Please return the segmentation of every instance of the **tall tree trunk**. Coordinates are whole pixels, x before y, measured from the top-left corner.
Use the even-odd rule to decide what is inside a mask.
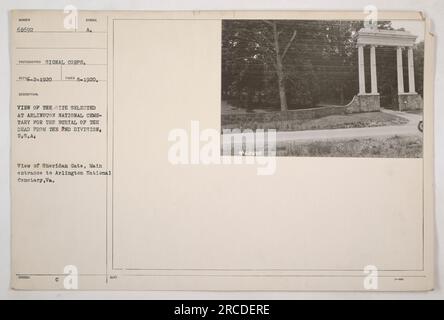
[[[287,111],[288,109],[286,94],[285,84],[285,80],[282,61],[282,58],[280,54],[278,38],[279,36],[277,31],[277,27],[275,21],[273,24],[274,43],[276,56],[276,69],[278,81],[279,92],[281,108],[281,111]]]
[[[281,111],[287,111],[288,109],[286,94],[285,84],[283,68],[281,59],[278,55],[277,60],[277,74],[278,80],[279,92],[281,107]]]

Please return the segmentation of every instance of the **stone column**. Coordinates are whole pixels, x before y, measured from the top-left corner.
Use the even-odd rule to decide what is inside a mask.
[[[414,68],[413,49],[412,47],[409,47],[408,52],[408,66],[409,84],[409,92],[412,93],[416,93],[415,88],[415,83]]]
[[[400,94],[404,93],[404,88],[403,69],[403,62],[402,55],[403,49],[402,47],[398,47],[397,50],[397,68],[398,88],[398,94]]]
[[[370,53],[371,77],[371,92],[372,94],[376,94],[378,93],[377,82],[376,60],[376,46],[374,45],[372,45],[370,49]]]
[[[365,85],[365,81],[364,54],[364,46],[362,45],[358,45],[358,56],[359,76],[359,94],[365,94],[366,92]]]

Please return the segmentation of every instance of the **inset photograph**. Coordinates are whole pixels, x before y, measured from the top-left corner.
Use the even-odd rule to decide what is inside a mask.
[[[423,106],[424,42],[425,26],[423,22],[401,20],[370,22],[361,21],[245,20],[223,20],[222,31],[222,72],[221,117],[222,150],[225,155],[246,155],[245,151],[258,149],[245,144],[252,143],[251,136],[267,136],[267,132],[274,132],[271,142],[257,139],[253,142],[275,147],[275,156],[331,157],[421,158],[423,154]]]

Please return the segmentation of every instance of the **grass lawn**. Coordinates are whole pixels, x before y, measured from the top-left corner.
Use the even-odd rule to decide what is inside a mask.
[[[343,140],[333,140],[306,142],[282,142],[277,144],[277,156],[300,156],[313,157],[318,156],[341,157],[373,157],[396,158],[418,158],[422,157],[422,136],[391,136],[389,137],[367,138],[359,138]]]
[[[368,113],[361,113],[342,115],[332,115],[316,119],[306,120],[275,121],[273,122],[261,123],[253,121],[247,121],[244,123],[225,125],[222,126],[222,129],[250,129],[254,130],[259,129],[275,129],[278,131],[290,131],[313,130],[327,129],[348,128],[375,127],[393,125],[402,125],[408,123],[408,120],[397,116],[381,112],[370,112]]]

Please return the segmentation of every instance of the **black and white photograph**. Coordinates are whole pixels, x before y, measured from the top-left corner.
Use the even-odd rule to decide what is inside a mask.
[[[396,20],[392,21],[302,20],[223,20],[222,25],[222,69],[221,124],[222,143],[243,144],[230,155],[237,154],[239,149],[246,156],[246,133],[275,131],[275,155],[280,156],[398,158],[421,158],[423,154],[423,137],[424,23],[420,21]]]
[[[438,196],[444,193],[444,127],[439,126],[444,104],[444,0],[382,0],[240,1],[225,0],[181,2],[177,0],[97,1],[71,0],[67,3],[44,0],[12,0],[0,2],[0,12],[3,16],[0,41],[1,104],[0,167],[0,300],[60,300],[131,299],[167,302],[147,304],[145,314],[161,314],[160,319],[220,319],[225,317],[279,319],[298,311],[291,300],[381,300],[444,299],[444,198]]]

